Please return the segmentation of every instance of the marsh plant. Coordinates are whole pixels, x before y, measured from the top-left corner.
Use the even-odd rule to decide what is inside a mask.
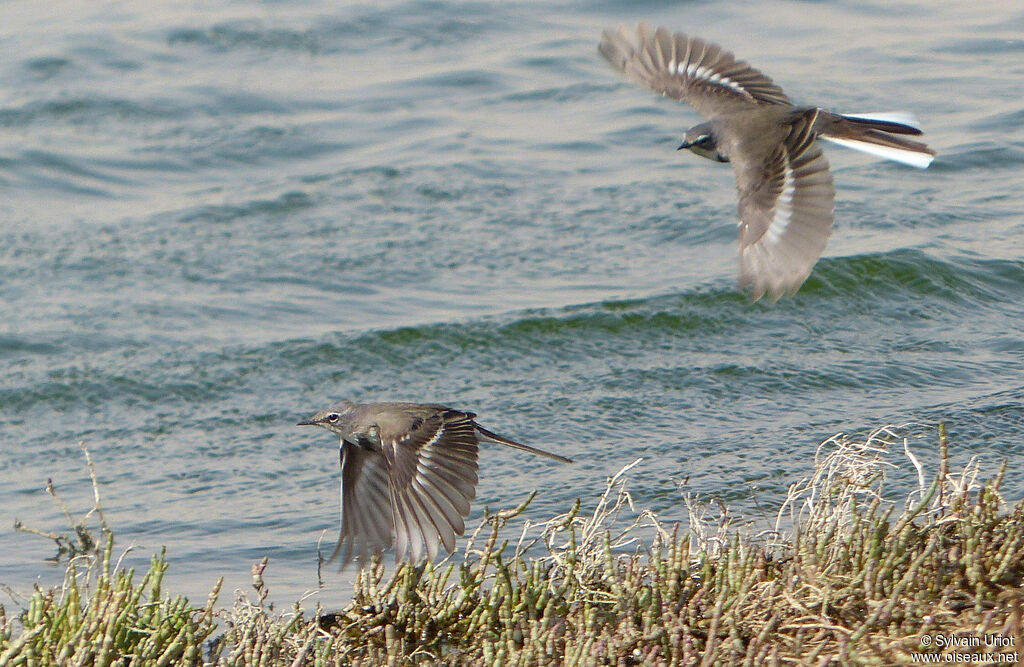
[[[983,482],[977,460],[951,472],[944,429],[939,432],[937,472],[930,475],[898,428],[885,427],[860,440],[838,435],[819,445],[813,475],[792,485],[772,527],[757,533],[751,526],[735,526],[727,511],[687,496],[688,526],[666,525],[653,512],[637,509],[627,487],[630,465],[611,478],[593,503],[578,502],[568,511],[536,526],[521,518],[528,504],[487,515],[459,553],[437,563],[401,564],[390,576],[376,560],[357,573],[353,600],[342,611],[306,613],[301,600],[283,614],[272,610],[262,578],[267,560],[253,566],[254,594],[238,593],[231,609],[217,609],[218,585],[202,608],[162,591],[159,581],[168,564],[161,553],[139,581],[114,560],[112,536],[98,554],[71,559],[61,588],[34,591],[26,609],[13,619],[0,614],[0,664],[86,664],[351,665],[446,664],[529,665],[897,664],[913,662],[913,653],[968,651],[949,641],[929,644],[922,637],[1002,637],[1002,647],[990,649],[1009,661],[1022,645],[1021,621],[1024,610],[1024,501],[1009,508],[999,492],[1005,467]],[[896,466],[909,467],[917,482],[909,496],[889,500],[884,493],[888,473]]]

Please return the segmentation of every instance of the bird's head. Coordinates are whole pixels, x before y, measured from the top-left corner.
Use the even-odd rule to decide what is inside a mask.
[[[716,138],[709,123],[703,123],[692,128],[687,131],[678,150],[686,149],[700,156],[720,162],[730,162],[728,157],[719,152]]]
[[[327,409],[322,410],[306,420],[302,421],[297,424],[301,426],[312,425],[319,426],[344,437],[349,434],[350,428],[347,411],[348,405],[344,403]]]

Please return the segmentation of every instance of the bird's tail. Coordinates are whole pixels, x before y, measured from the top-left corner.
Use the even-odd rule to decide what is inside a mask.
[[[920,168],[928,168],[936,153],[922,142],[907,138],[906,134],[917,136],[922,134],[916,118],[908,112],[895,112],[840,115],[821,110],[815,123],[815,130],[820,138],[860,151]]]
[[[518,449],[550,458],[566,463],[572,463],[571,459],[516,442],[498,435],[476,424],[476,430],[480,439],[510,446]]]

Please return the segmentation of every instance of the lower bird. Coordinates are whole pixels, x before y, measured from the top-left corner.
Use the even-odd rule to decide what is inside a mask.
[[[455,536],[463,534],[478,480],[478,451],[480,442],[499,443],[571,464],[571,459],[530,447],[498,435],[477,424],[474,413],[452,409],[442,405],[394,402],[362,404],[344,401],[297,424],[320,426],[340,436],[341,493],[341,532],[329,563],[341,555],[343,568],[358,550],[362,562],[371,554],[395,546],[396,561],[408,556],[414,561],[435,558],[441,545],[450,553],[455,549]]]
[[[712,160],[732,163],[739,195],[740,287],[749,287],[754,300],[768,293],[773,301],[785,293],[795,293],[804,282],[823,251],[832,229],[835,193],[828,163],[815,139],[822,139],[922,168],[928,167],[936,153],[923,143],[907,137],[922,134],[915,118],[907,112],[841,115],[816,106],[796,106],[770,78],[717,45],[692,36],[641,26],[604,31],[598,51],[629,79],[666,96],[688,103],[708,120],[687,131],[680,147]]]

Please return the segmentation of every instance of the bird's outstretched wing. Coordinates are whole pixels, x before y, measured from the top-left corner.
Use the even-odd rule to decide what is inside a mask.
[[[393,528],[390,486],[386,462],[380,452],[343,442],[340,450],[341,480],[341,531],[335,548],[328,562],[334,561],[341,553],[342,568],[350,562],[356,550],[364,561],[372,553],[381,551],[391,546],[393,539]]]
[[[765,104],[790,104],[789,97],[768,77],[715,44],[680,33],[673,34],[661,26],[655,30],[641,23],[636,29],[621,27],[617,30],[605,30],[599,48],[600,53],[629,79],[647,86],[656,92],[690,104],[703,116],[709,119],[737,107]]]
[[[740,286],[751,288],[751,295],[755,300],[767,292],[774,301],[784,293],[794,293],[806,279],[825,247],[832,228],[835,192],[829,167],[812,129],[818,109],[810,109],[796,119],[788,136],[771,152],[768,161],[747,163],[734,161],[739,197]]]
[[[395,532],[396,560],[408,553],[415,562],[425,555],[431,559],[435,558],[441,544],[451,553],[455,548],[455,537],[465,531],[464,517],[468,516],[478,480],[478,440],[475,429],[474,414],[448,409],[438,409],[424,412],[394,413],[378,420],[379,436],[391,483],[391,503]]]

